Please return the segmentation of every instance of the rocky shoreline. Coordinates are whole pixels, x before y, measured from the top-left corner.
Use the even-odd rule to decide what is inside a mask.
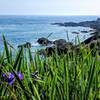
[[[70,26],[73,27],[81,26],[84,27],[88,27],[92,28],[93,30],[91,30],[90,29],[91,33],[93,31],[92,36],[84,41],[77,45],[74,45],[74,44],[70,42],[66,42],[66,40],[62,39],[57,40],[53,41],[51,41],[43,37],[38,39],[37,42],[41,45],[47,45],[45,46],[52,44],[54,45],[52,47],[48,47],[45,49],[40,50],[39,53],[39,54],[44,55],[52,55],[50,54],[55,53],[55,49],[59,55],[64,54],[68,52],[72,52],[73,50],[77,52],[79,51],[81,46],[84,46],[85,48],[89,48],[94,51],[92,52],[95,53],[97,51],[100,55],[100,18],[96,18],[98,19],[94,21],[86,21],[78,23],[70,22],[66,23],[68,22],[62,23],[54,23],[51,25],[56,25],[68,27]],[[82,33],[89,33],[86,31],[82,31]],[[74,33],[76,34],[80,34],[77,32],[78,33],[74,32],[73,32],[74,35]],[[94,30],[93,32],[94,29],[95,31]]]
[[[93,29],[98,30],[100,31],[100,18],[97,18],[97,20],[91,21],[85,21],[77,23],[73,22],[69,22],[59,23],[52,23],[52,25],[56,25],[68,27],[75,27],[80,26],[85,27],[89,27]]]
[[[48,56],[54,54],[56,51],[59,55],[64,54],[65,54],[69,52],[76,51],[76,53],[78,53],[80,49],[80,47],[84,46],[85,48],[89,48],[91,49],[93,53],[98,52],[100,56],[100,18],[96,19],[98,20],[92,21],[86,21],[78,23],[68,22],[70,23],[53,23],[53,25],[65,26],[66,27],[70,26],[73,27],[80,26],[85,27],[89,27],[96,30],[94,31],[96,32],[93,32],[91,37],[90,37],[84,41],[77,45],[75,45],[71,42],[67,42],[67,41],[63,39],[59,39],[54,41],[51,41],[47,38],[42,37],[37,40],[37,43],[43,46],[48,46],[44,49],[42,49],[37,52],[41,55],[46,55]],[[26,44],[20,45],[18,46],[19,48],[23,46],[23,47],[27,48],[31,48],[31,43],[27,42]],[[87,33],[87,31],[82,31],[83,33]],[[74,35],[74,33],[78,34],[80,33],[73,32]]]
[[[77,45],[75,45],[71,42],[67,42],[67,41],[63,39],[59,39],[54,41],[50,41],[49,39],[43,37],[38,39],[37,42],[38,43],[42,46],[46,46],[46,48],[44,49],[38,50],[37,53],[39,53],[41,55],[45,56],[49,56],[57,52],[59,54],[57,55],[67,54],[65,53],[76,51],[74,52],[78,53],[82,46],[86,48],[90,48],[94,54],[96,51],[99,53],[100,56],[100,35],[97,34],[97,33],[93,33],[95,34],[84,41]],[[25,48],[31,48],[32,47],[31,43],[28,42],[24,44],[18,46],[18,48],[24,47]]]
[[[66,53],[75,51],[77,54],[81,48],[81,47],[90,48],[94,54],[96,51],[99,53],[100,56],[100,33],[99,35],[96,31],[94,34],[95,35],[93,35],[79,44],[77,45],[75,45],[71,42],[67,42],[67,41],[63,39],[59,39],[54,41],[50,41],[49,39],[43,37],[38,39],[37,42],[39,44],[42,46],[46,46],[46,48],[42,49],[37,51],[37,53],[41,54],[39,55],[49,56],[57,52],[58,54],[59,55],[66,54]],[[18,46],[18,48],[24,47],[25,48],[31,48],[32,47],[31,43],[27,42],[26,43]]]
[[[52,44],[54,45],[49,47],[46,47],[46,49],[39,50],[38,53],[41,55],[47,55],[48,56],[54,54],[56,52],[59,54],[57,55],[65,54],[69,52],[71,52],[75,51],[77,54],[81,48],[79,47],[83,47],[82,46],[86,48],[89,48],[94,51],[91,52],[94,54],[96,53],[96,50],[99,54],[100,56],[100,36],[95,34],[95,35],[92,36],[84,41],[77,45],[75,45],[71,42],[66,42],[66,40],[62,39],[57,40],[53,41],[51,41],[51,45]],[[51,40],[49,40],[45,38],[40,38],[36,41],[41,45],[43,46],[46,45],[44,46],[50,45],[49,42]],[[43,42],[38,42],[38,40],[41,40]]]

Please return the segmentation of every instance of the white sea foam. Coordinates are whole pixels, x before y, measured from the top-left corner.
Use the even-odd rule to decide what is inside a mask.
[[[33,42],[32,45],[34,47],[40,46],[41,45],[36,42]]]

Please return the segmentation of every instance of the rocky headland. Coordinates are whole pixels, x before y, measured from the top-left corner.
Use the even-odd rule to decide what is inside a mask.
[[[53,44],[53,46],[48,47],[45,49],[40,50],[39,53],[39,54],[48,55],[52,55],[50,54],[55,53],[56,50],[57,52],[57,53],[61,55],[62,54],[66,54],[64,53],[70,52],[74,50],[77,52],[80,50],[80,46],[82,46],[82,45],[87,48],[91,48],[90,49],[94,51],[92,52],[96,52],[97,51],[100,55],[100,18],[96,19],[98,20],[92,21],[87,21],[76,23],[72,22],[58,23],[54,23],[51,25],[56,25],[68,27],[70,26],[73,27],[81,26],[84,27],[89,27],[93,29],[94,30],[96,30],[91,34],[92,36],[87,39],[79,44],[78,45],[74,45],[74,44],[70,42],[66,42],[66,40],[62,39],[57,40],[53,41],[51,41],[43,37],[38,39],[37,41],[39,44],[44,46],[45,45]],[[87,31],[82,31],[82,33],[87,33]],[[72,32],[78,34],[80,33]]]
[[[59,23],[52,23],[52,25],[58,25],[60,26],[71,27],[69,26],[74,27],[80,26],[85,27],[89,27],[93,29],[98,30],[100,31],[100,18],[95,19],[97,20],[91,21],[85,21],[77,23],[73,22],[69,22]]]

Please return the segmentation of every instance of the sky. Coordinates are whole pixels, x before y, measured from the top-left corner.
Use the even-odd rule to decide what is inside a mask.
[[[7,15],[7,14],[15,15],[19,14],[17,15],[100,15],[100,0],[0,0],[0,15]]]

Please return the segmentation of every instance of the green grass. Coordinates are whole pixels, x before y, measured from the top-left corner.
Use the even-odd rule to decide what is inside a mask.
[[[4,46],[4,50],[2,54],[0,54],[0,100],[28,100],[26,99],[33,100],[96,100],[100,99],[100,59],[99,61],[100,56],[96,52],[95,56],[93,56],[90,49],[88,48],[81,47],[81,49],[78,54],[74,51],[70,53],[68,53],[64,55],[58,56],[57,53],[49,57],[45,57],[43,60],[37,53],[33,59],[31,51],[30,49],[24,50],[24,48],[19,49],[21,50],[16,50],[16,51],[8,45],[4,36],[3,34]],[[4,81],[3,76],[2,78],[2,73],[6,73],[4,72],[13,72],[15,77],[15,81],[13,85],[9,85],[8,82]],[[24,74],[24,79],[20,80],[16,73],[18,71],[22,71],[20,72]],[[11,52],[15,52],[15,56],[11,55],[14,54]]]

